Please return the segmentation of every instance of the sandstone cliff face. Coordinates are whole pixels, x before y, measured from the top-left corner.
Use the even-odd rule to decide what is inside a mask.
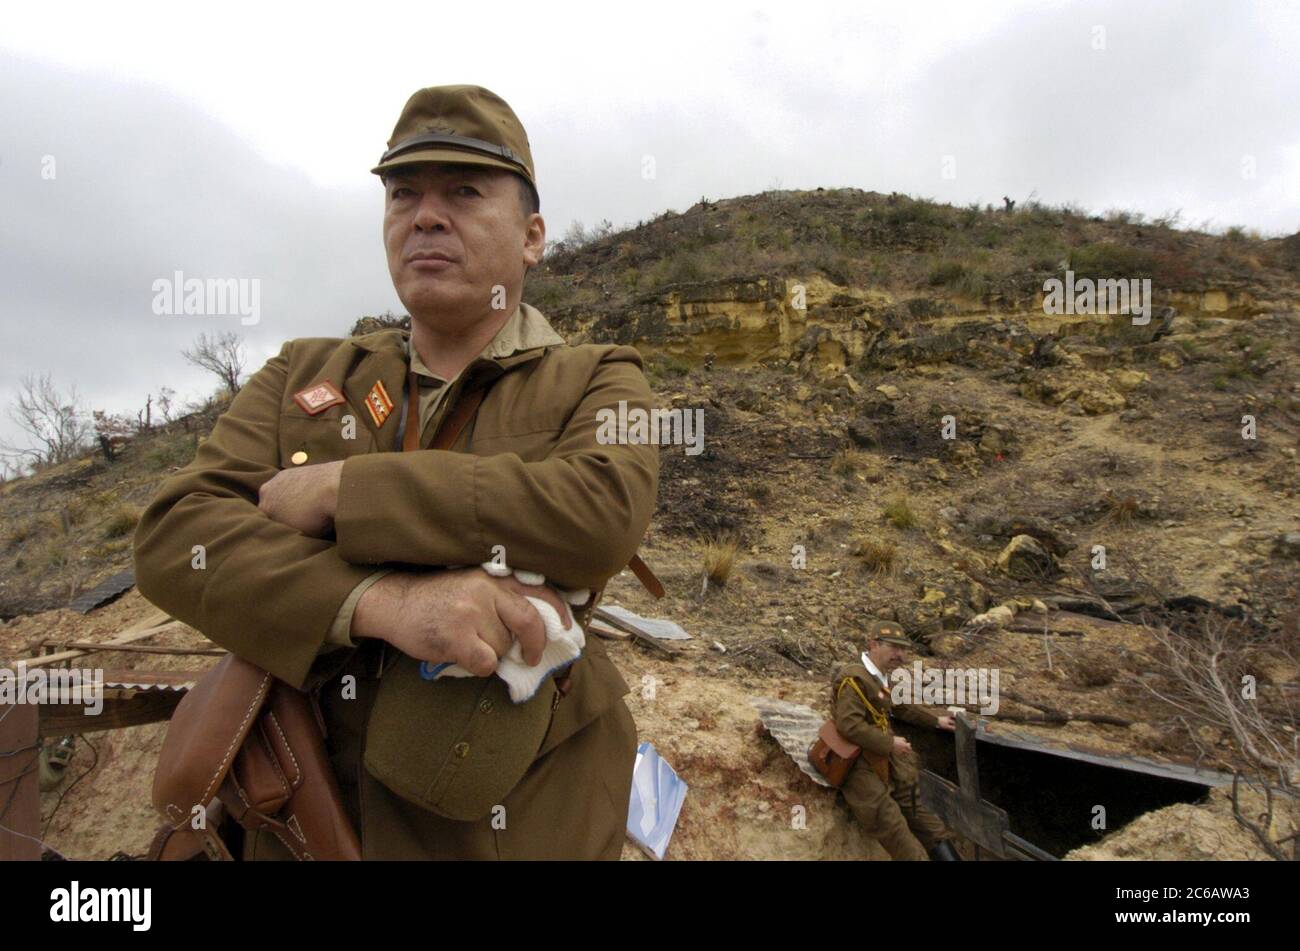
[[[681,214],[670,211],[621,233],[607,233],[579,247],[558,246],[529,278],[526,296],[573,339],[624,343],[687,365],[794,364],[822,375],[874,366],[887,368],[947,361],[987,346],[1032,347],[1035,337],[1080,338],[1124,344],[1149,344],[1176,319],[1192,322],[1218,318],[1239,321],[1300,308],[1297,237],[1265,240],[1235,230],[1221,236],[1182,230],[1124,214],[1105,218],[1034,205],[1012,214],[975,206],[960,208],[853,189],[816,189],[701,202]],[[1048,314],[1044,307],[1044,282],[1070,273],[1095,280],[1150,279],[1153,321],[1138,326],[1120,315]]]
[[[614,313],[571,307],[554,312],[553,322],[575,342],[608,342],[634,345],[648,355],[659,353],[693,366],[701,364],[742,366],[793,363],[824,378],[867,366],[895,368],[975,357],[983,347],[1000,347],[1028,353],[1041,337],[1072,338],[1079,344],[1148,345],[1180,323],[1210,319],[1246,320],[1255,315],[1300,310],[1300,290],[1285,291],[1269,300],[1242,286],[1160,294],[1147,322],[1137,322],[1128,314],[1046,314],[1041,291],[1025,301],[1009,301],[1001,308],[944,297],[909,296],[877,288],[837,285],[818,274],[792,278],[772,276],[675,284],[640,297]]]

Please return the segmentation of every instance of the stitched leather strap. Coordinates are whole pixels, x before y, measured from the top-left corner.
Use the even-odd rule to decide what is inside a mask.
[[[450,449],[464,428],[477,411],[485,395],[485,388],[480,386],[463,395],[442,421],[431,448],[437,450]],[[418,451],[420,438],[418,385],[414,372],[408,374],[406,416],[402,447],[403,451]]]

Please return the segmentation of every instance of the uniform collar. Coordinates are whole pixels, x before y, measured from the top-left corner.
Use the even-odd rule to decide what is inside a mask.
[[[494,337],[483,349],[471,365],[480,361],[496,361],[541,348],[565,344],[565,340],[556,333],[538,310],[530,305],[521,302]],[[411,337],[408,333],[405,342],[405,348],[410,369],[419,376],[441,382],[446,382],[429,369],[413,346]]]
[[[862,664],[867,670],[881,682],[882,686],[888,686],[887,677],[880,671],[872,661],[867,653],[863,652],[861,655]]]
[[[372,417],[364,408],[368,396],[378,383],[389,401],[400,407],[410,361],[410,331],[398,329],[389,329],[348,339],[354,350],[342,389],[350,405],[362,410],[359,415],[366,427],[386,444],[391,442],[389,433],[397,430],[399,412],[390,412],[381,425],[375,425]],[[486,348],[460,375],[468,381],[472,377],[480,379],[494,378],[517,366],[539,358],[551,347],[567,345],[565,339],[554,331],[539,310],[522,302]],[[355,351],[361,351],[358,361]]]

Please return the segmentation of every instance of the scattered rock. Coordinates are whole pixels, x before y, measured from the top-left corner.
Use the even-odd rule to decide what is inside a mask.
[[[1161,351],[1158,355],[1156,361],[1158,365],[1166,369],[1178,371],[1183,365],[1183,360],[1176,349],[1169,348]]]
[[[849,439],[857,446],[864,448],[873,448],[879,445],[880,440],[878,427],[869,418],[860,417],[849,423],[848,430]]]
[[[1294,559],[1300,559],[1300,532],[1294,531],[1284,533],[1278,536],[1275,543],[1274,550],[1280,555]]]
[[[1113,371],[1110,375],[1113,386],[1121,392],[1126,393],[1136,389],[1149,381],[1150,377],[1146,372],[1130,369],[1121,369]]]
[[[1049,580],[1059,576],[1062,572],[1057,560],[1049,550],[1035,538],[1029,535],[1016,535],[998,556],[997,565],[1005,572],[1012,577],[1024,580]]]
[[[985,626],[990,625],[1000,628],[1004,627],[1014,620],[1017,609],[1015,603],[1008,602],[999,605],[986,612],[971,618],[969,624],[973,626]]]

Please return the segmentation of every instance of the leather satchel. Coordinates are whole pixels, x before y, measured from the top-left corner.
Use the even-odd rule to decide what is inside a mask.
[[[227,655],[195,685],[175,710],[161,751],[153,789],[153,803],[168,821],[155,838],[149,857],[162,860],[195,858],[201,852],[213,860],[229,860],[234,857],[220,830],[232,822],[248,831],[270,831],[299,860],[359,860],[361,855],[360,843],[345,810],[323,740],[323,726],[312,698],[236,655]]]
[[[818,738],[809,749],[808,757],[815,769],[835,788],[841,787],[845,781],[850,770],[861,754],[861,748],[849,742],[838,732],[833,721],[829,719],[824,722],[819,731]]]
[[[155,860],[234,859],[230,845],[241,828],[248,832],[268,831],[279,839],[297,860],[360,860],[360,842],[343,805],[340,790],[324,744],[324,723],[314,699],[246,660],[229,654],[202,678],[178,706],[170,722],[155,775],[153,802],[169,823],[158,830],[147,857]],[[449,448],[478,409],[485,391],[479,387],[458,402],[436,434],[433,449]],[[417,448],[411,438],[418,413],[411,407],[403,449]]]

